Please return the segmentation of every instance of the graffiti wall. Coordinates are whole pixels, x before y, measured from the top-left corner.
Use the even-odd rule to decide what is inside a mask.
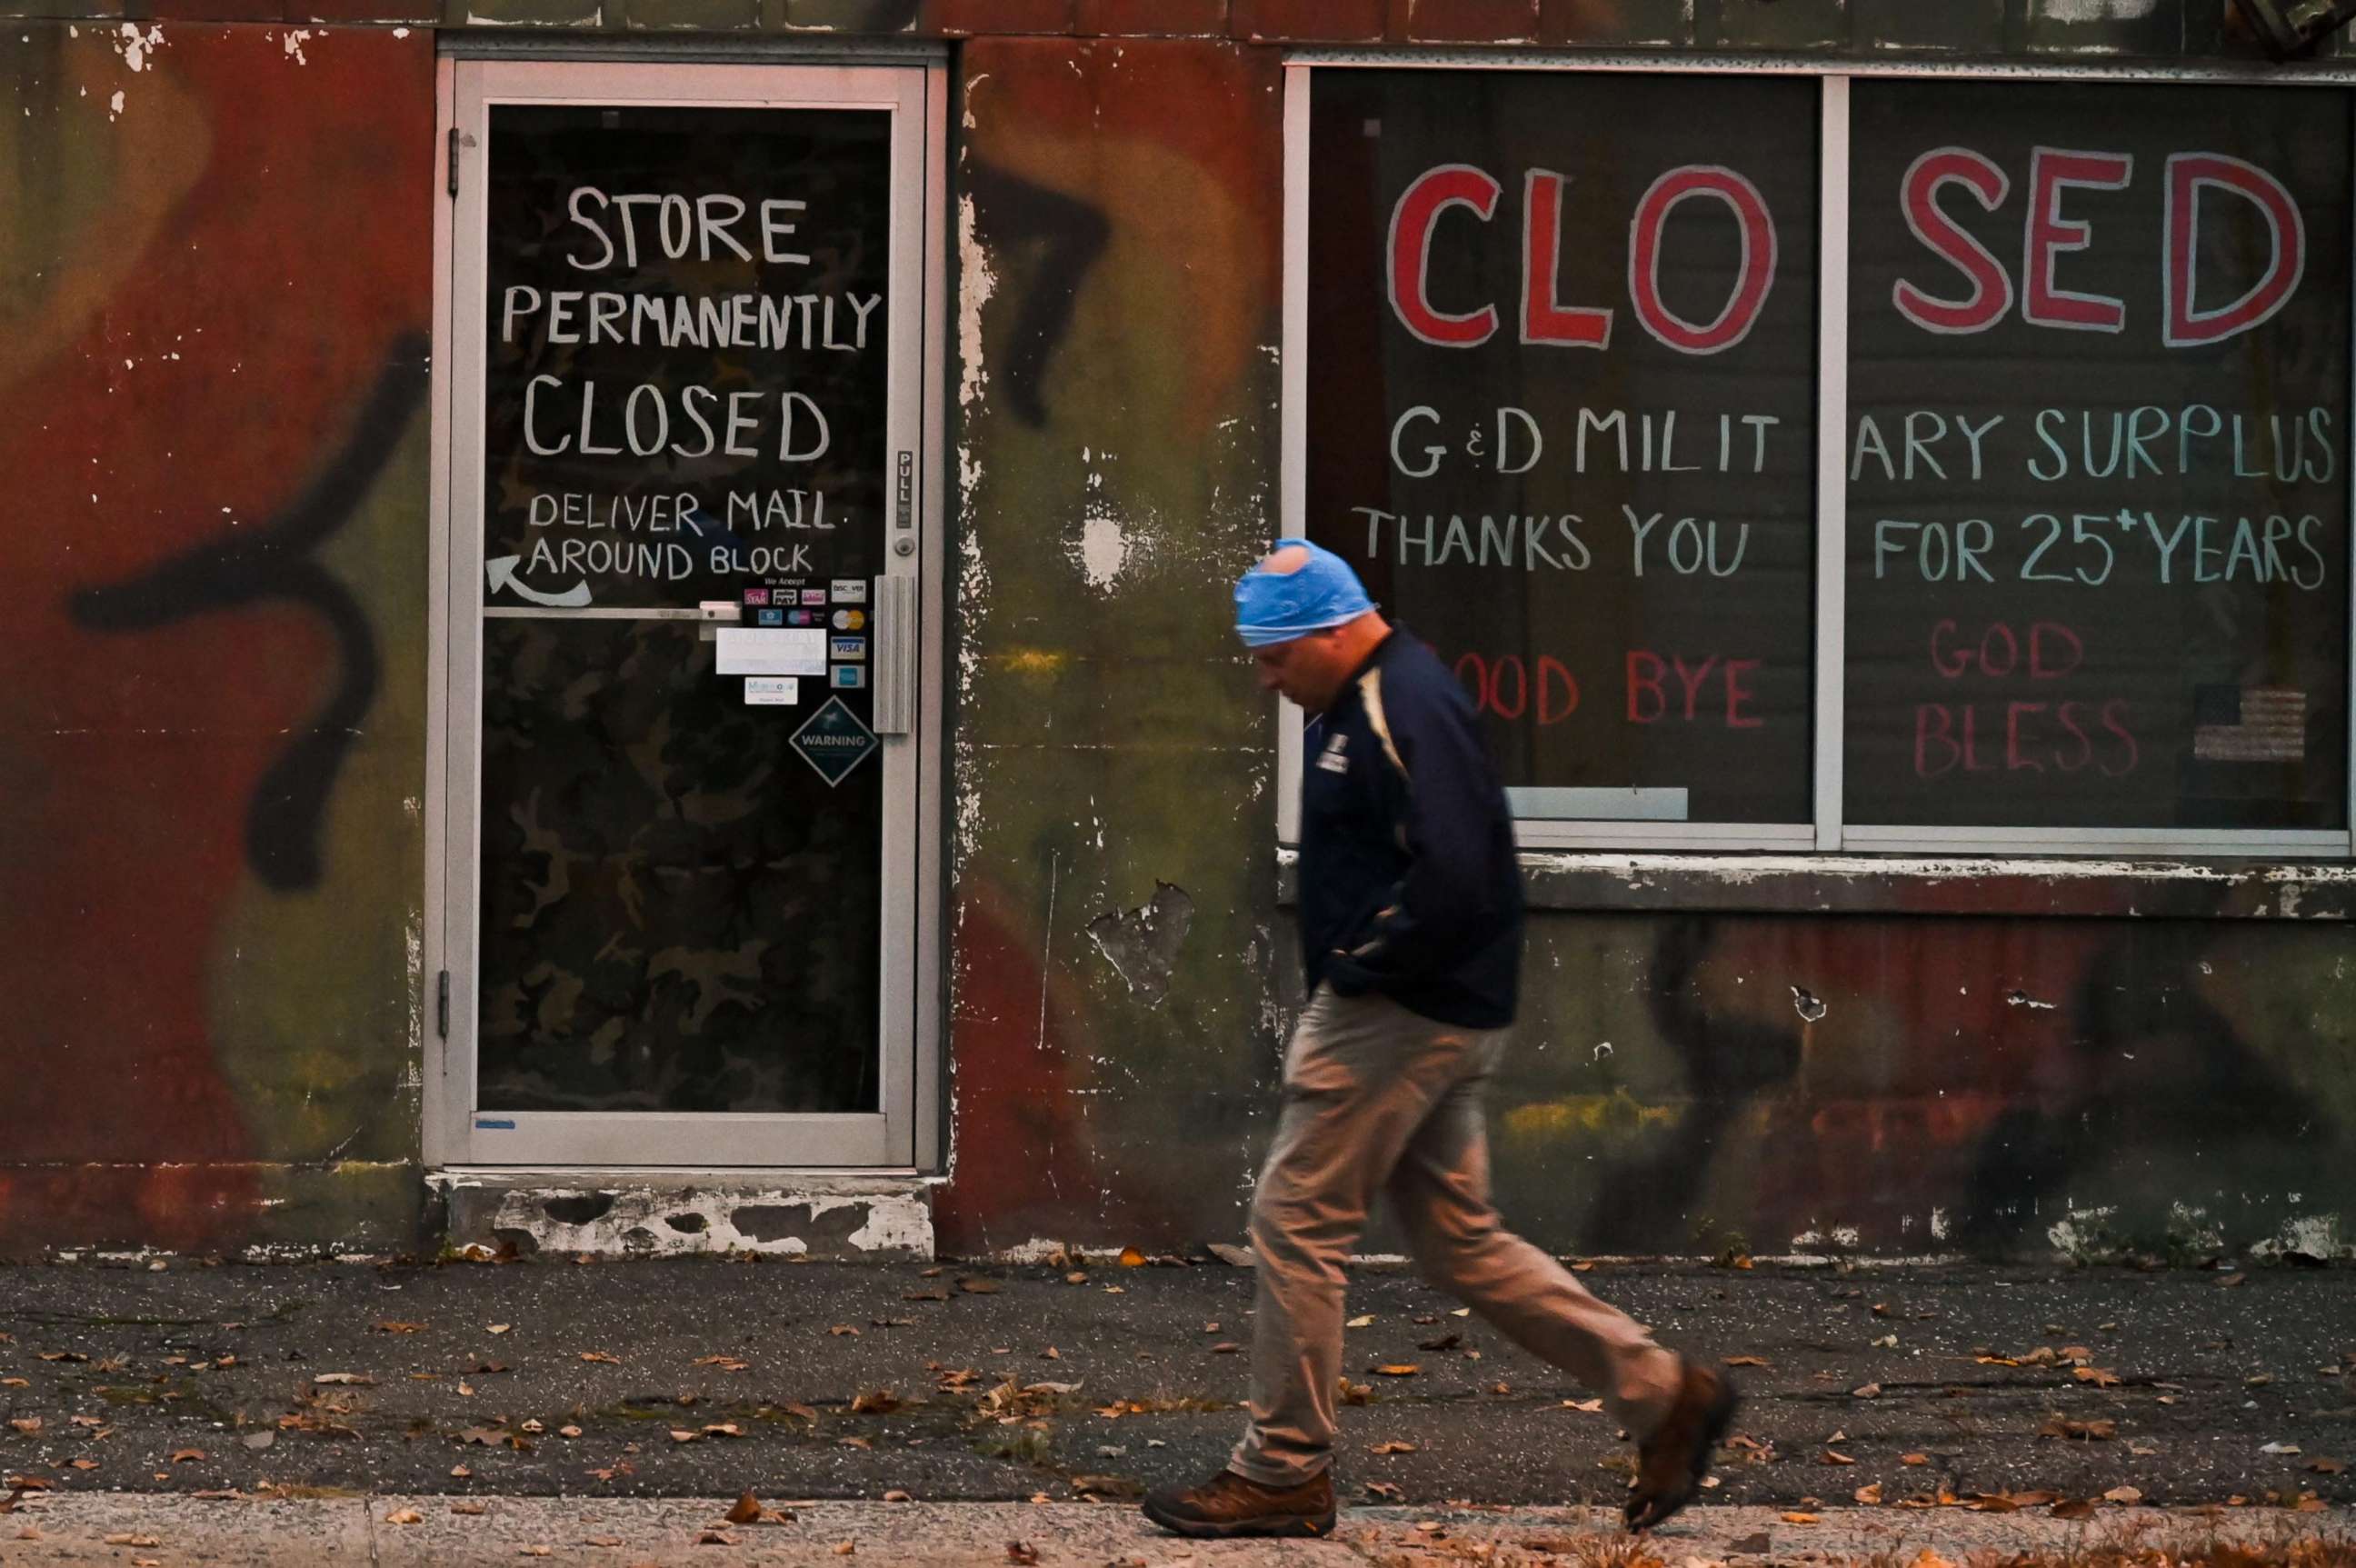
[[[95,1245],[408,1247],[418,1235],[423,765],[434,51],[427,28],[31,21],[0,46],[0,469],[10,477],[0,541],[0,1252]],[[1038,37],[974,37],[954,4],[833,8],[835,30],[933,31],[954,43],[950,483],[958,540],[952,602],[950,1169],[933,1203],[942,1251],[1001,1252],[1060,1242],[1170,1249],[1240,1237],[1298,983],[1276,854],[1274,722],[1228,632],[1227,583],[1270,536],[1278,506],[1283,42],[1330,16],[1440,20],[1467,8],[1190,5],[1185,38],[1118,37],[1130,8],[1086,4]],[[2206,1252],[2230,1243],[2343,1254],[2356,1086],[2343,901],[2317,918],[2129,918],[2136,884],[2058,914],[1909,896],[1673,898],[1634,872],[1589,871],[1533,923],[1527,1020],[1493,1099],[1496,1187],[1513,1222],[1556,1249],[1634,1252]],[[1917,5],[1532,5],[1491,42],[2078,50],[2231,48],[2179,5],[2115,6],[2113,31],[2035,3],[1986,6],[1979,35],[1921,37]],[[517,3],[515,20],[581,21],[573,7]]]
[[[9,998],[0,1112],[0,1249],[91,1243],[211,1247],[301,1238],[366,1247],[413,1223],[419,1059],[412,981],[421,886],[432,53],[429,37],[166,24],[12,24],[0,64],[0,470],[9,476],[0,561],[0,760],[9,822],[0,835],[0,993]]]
[[[1275,528],[1281,88],[1269,52],[1222,41],[976,40],[961,53],[958,480],[960,495],[953,1077],[955,1169],[937,1212],[944,1250],[989,1252],[1056,1240],[1166,1249],[1240,1236],[1298,973],[1275,864],[1273,723],[1228,632],[1226,585]],[[2231,1242],[2336,1256],[2350,1192],[2351,983],[2340,921],[2124,918],[2148,899],[2129,871],[2062,917],[2005,913],[1970,886],[1889,883],[1855,915],[1802,915],[1697,890],[1687,912],[1645,910],[1634,873],[1557,897],[1532,926],[1526,1022],[1493,1098],[1497,1193],[1512,1221],[1557,1249],[1633,1253],[2207,1253]]]

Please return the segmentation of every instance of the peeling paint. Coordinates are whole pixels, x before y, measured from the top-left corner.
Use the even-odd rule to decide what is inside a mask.
[[[2051,20],[2070,24],[2133,21],[2148,17],[2157,10],[2158,0],[2044,0],[2041,8],[2044,16]]]
[[[477,1176],[442,1175],[427,1178],[445,1195],[451,1213],[450,1240],[458,1247],[494,1238],[525,1251],[626,1255],[753,1253],[780,1256],[933,1255],[934,1235],[928,1187],[862,1192],[720,1182],[701,1186],[617,1185],[589,1187],[530,1185],[503,1186]]]

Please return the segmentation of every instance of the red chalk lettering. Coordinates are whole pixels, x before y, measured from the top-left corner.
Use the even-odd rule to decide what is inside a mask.
[[[1951,710],[1943,703],[1918,703],[1916,716],[1914,752],[1914,768],[1917,778],[1925,780],[1938,778],[1953,769],[1962,758],[1961,749],[1953,737],[1953,717]],[[1939,754],[1934,764],[1934,751]]]
[[[1985,331],[2008,315],[2015,299],[2011,278],[1991,252],[1940,209],[1937,199],[1945,185],[1962,185],[1987,212],[1996,210],[2008,197],[2011,182],[2002,170],[1982,154],[1952,145],[1927,152],[1914,161],[1901,180],[1901,203],[1908,226],[1916,238],[1956,269],[1971,285],[1971,292],[1959,300],[1936,298],[1905,279],[1893,285],[1892,303],[1901,315],[1927,331],[1956,336]]]
[[[1698,666],[1688,667],[1681,656],[1673,656],[1672,664],[1684,690],[1684,718],[1689,722],[1695,720],[1697,701],[1701,686],[1719,661],[1718,655],[1708,656]]]
[[[1742,341],[1756,322],[1772,286],[1777,260],[1776,237],[1768,207],[1755,186],[1740,175],[1723,166],[1693,165],[1668,171],[1653,183],[1639,202],[1631,227],[1629,291],[1638,320],[1653,337],[1672,349],[1692,355],[1714,354]],[[1699,326],[1676,316],[1664,303],[1659,287],[1662,239],[1668,217],[1677,205],[1695,198],[1711,198],[1726,203],[1736,218],[1741,241],[1741,261],[1727,305],[1715,320]]]
[[[2115,699],[2104,703],[2100,711],[2101,725],[2124,745],[2124,756],[2119,767],[2114,768],[2106,764],[2100,769],[2106,777],[2119,777],[2134,771],[2139,763],[2139,747],[2135,736],[2127,727],[2128,703],[2123,699]]]
[[[1944,650],[1947,649],[1947,639],[1957,631],[1957,623],[1951,619],[1943,619],[1933,626],[1930,640],[1930,657],[1933,666],[1942,676],[1952,679],[1961,676],[1972,667],[1972,655],[1968,652],[1956,653]]]
[[[2057,680],[2074,671],[2083,664],[2084,656],[2083,642],[2072,628],[2060,623],[2045,621],[2033,624],[2029,635],[2029,677],[2033,680]],[[2049,652],[2049,644],[2066,645],[2066,651]]]
[[[1527,710],[1528,684],[1526,664],[1520,657],[1508,655],[1498,659],[1491,669],[1488,679],[1488,709],[1499,717],[1511,721],[1518,721]],[[1507,674],[1512,678],[1512,696],[1510,702],[1505,698]]]
[[[2303,277],[2307,239],[2298,206],[2277,179],[2254,165],[2224,155],[2194,152],[2174,155],[2169,159],[2166,203],[2167,281],[2164,341],[2172,348],[2212,343],[2251,330],[2273,317],[2289,300]],[[2258,281],[2231,304],[2203,312],[2197,306],[2197,246],[2202,190],[2228,191],[2254,205],[2268,227],[2270,249],[2267,268]]]
[[[2093,756],[2093,744],[2078,723],[2078,715],[2081,705],[2074,702],[2065,702],[2060,705],[2057,716],[2062,726],[2077,744],[2077,754],[2074,758],[2058,752],[2054,758],[2055,766],[2063,772],[2076,772],[2088,765]]]
[[[1764,718],[1743,712],[1743,705],[1752,700],[1754,694],[1751,687],[1740,679],[1741,674],[1759,669],[1762,661],[1756,660],[1727,660],[1725,666],[1726,704],[1726,723],[1728,727],[1743,729],[1764,727]]]
[[[1467,313],[1444,313],[1431,305],[1427,293],[1430,245],[1437,219],[1451,207],[1467,207],[1484,223],[1493,217],[1502,189],[1495,178],[1471,165],[1451,164],[1431,167],[1411,183],[1393,208],[1387,250],[1387,288],[1395,316],[1419,340],[1440,347],[1473,347],[1484,342],[1497,330],[1498,316],[1493,304]]]
[[[2065,291],[2056,283],[2057,258],[2063,253],[2089,249],[2092,242],[2091,224],[2062,217],[2062,194],[2072,188],[2123,190],[2132,179],[2132,155],[2037,147],[2031,156],[2029,210],[2025,233],[2023,317],[2031,323],[2052,328],[2116,333],[2125,328],[2125,305],[2119,298]]]
[[[1627,697],[1627,720],[1634,724],[1649,725],[1658,721],[1667,711],[1667,697],[1663,688],[1663,680],[1667,669],[1666,663],[1656,655],[1646,650],[1631,650],[1626,658]]]
[[[1538,660],[1537,702],[1539,725],[1548,726],[1561,722],[1577,711],[1580,698],[1579,683],[1567,668],[1551,656],[1541,656]],[[1549,701],[1558,690],[1559,701]]]
[[[2028,769],[2040,772],[2044,770],[2044,764],[2022,754],[2021,721],[2025,716],[2045,712],[2046,704],[2040,703],[2016,701],[2008,703],[2006,725],[2006,764],[2008,770]]]
[[[1562,306],[1558,298],[1561,213],[1566,177],[1558,173],[1533,168],[1525,175],[1524,257],[1520,338],[1525,344],[1608,349],[1613,315],[1609,309]]]

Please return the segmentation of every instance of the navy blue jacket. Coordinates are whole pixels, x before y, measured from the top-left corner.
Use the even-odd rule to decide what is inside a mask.
[[[1465,1027],[1493,1029],[1512,1022],[1516,1007],[1523,901],[1509,807],[1479,737],[1474,714],[1451,672],[1419,639],[1395,628],[1305,733],[1300,865],[1300,912],[1307,982],[1312,992],[1322,980],[1343,996],[1376,992],[1425,1017]]]

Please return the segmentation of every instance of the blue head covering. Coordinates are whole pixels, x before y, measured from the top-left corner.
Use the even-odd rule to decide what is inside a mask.
[[[1342,625],[1376,607],[1352,568],[1343,558],[1302,538],[1279,539],[1276,549],[1295,548],[1306,552],[1308,559],[1296,572],[1276,573],[1257,565],[1240,577],[1234,591],[1238,635],[1248,647],[1259,648],[1296,639],[1307,633]]]

